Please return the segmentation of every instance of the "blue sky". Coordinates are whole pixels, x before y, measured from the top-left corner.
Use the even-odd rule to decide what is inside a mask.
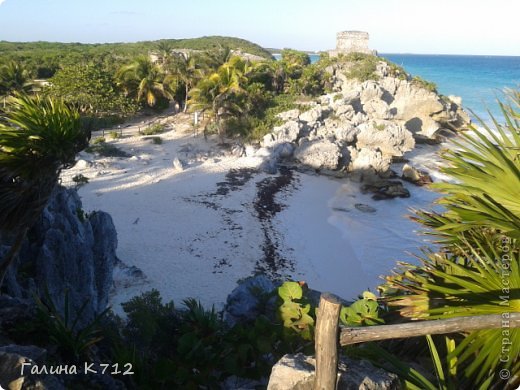
[[[520,39],[518,19],[520,12],[520,0],[299,0],[151,0],[145,1],[121,0],[0,0],[0,40],[17,41],[31,41],[40,40],[70,42],[127,42],[165,38],[186,38],[207,35],[227,35],[248,39],[266,47],[290,47],[302,50],[324,50],[335,47],[335,32],[345,30],[361,30],[370,32],[370,47],[381,52],[511,55],[520,55]]]

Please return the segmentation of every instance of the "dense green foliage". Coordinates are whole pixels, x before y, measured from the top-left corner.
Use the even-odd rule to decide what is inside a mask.
[[[210,50],[225,47],[260,56],[268,59],[272,58],[269,52],[254,43],[239,38],[215,36],[190,39],[178,39],[155,41],[149,41],[133,43],[117,43],[95,44],[40,42],[29,42],[25,43],[0,41],[0,64],[15,61],[24,63],[28,68],[33,70],[38,78],[49,78],[59,69],[67,65],[73,65],[89,63],[92,58],[97,58],[110,69],[114,70],[140,55],[147,55],[149,51],[155,50],[159,42],[167,42],[172,48],[181,49]]]
[[[18,92],[19,93],[29,92],[33,88],[32,75],[30,71],[22,64],[14,61],[10,61],[0,66],[0,96],[11,95]]]
[[[297,101],[306,101],[309,97],[321,95],[326,89],[329,77],[321,64],[310,65],[308,55],[292,50],[284,50],[281,61],[272,61],[252,63],[239,57],[232,57],[212,72],[208,72],[196,85],[190,92],[190,104],[193,110],[209,111],[212,119],[205,130],[216,130],[220,135],[234,136],[238,135],[250,139],[257,140],[271,130],[276,121],[275,115],[285,110],[298,107]]]
[[[44,91],[45,94],[54,98],[60,98],[66,101],[70,105],[76,108],[82,115],[100,117],[127,116],[136,112],[136,106],[119,91],[114,79],[114,75],[105,69],[99,64],[79,64],[64,67],[56,72],[56,73],[50,80],[50,85]]]
[[[74,164],[76,154],[88,145],[90,134],[81,128],[77,111],[70,109],[63,101],[34,97],[20,96],[12,101],[5,116],[0,117],[0,231],[16,235],[14,243],[0,264],[0,288],[7,269],[16,257],[27,231],[39,217],[57,183],[60,171]]]
[[[356,79],[359,81],[376,80],[379,78],[376,72],[376,67],[380,59],[376,56],[360,53],[350,53],[340,60],[348,62],[350,68],[346,75],[347,77]]]
[[[127,322],[121,325],[121,334],[113,334],[110,341],[112,345],[111,359],[116,362],[132,362],[136,376],[121,378],[130,381],[129,385],[141,389],[149,389],[166,388],[170,389],[205,388],[219,388],[221,382],[231,376],[258,379],[269,374],[273,363],[285,353],[294,352],[301,344],[300,338],[293,335],[286,335],[281,321],[273,317],[267,308],[270,296],[263,297],[266,303],[265,312],[250,322],[228,326],[214,309],[208,310],[192,299],[185,300],[182,308],[176,309],[172,302],[163,303],[157,290],[153,290],[122,304],[127,316]]]

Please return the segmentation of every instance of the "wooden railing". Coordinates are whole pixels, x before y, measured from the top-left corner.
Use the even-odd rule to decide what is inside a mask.
[[[316,363],[315,390],[335,390],[337,381],[338,347],[359,343],[409,337],[472,331],[477,330],[502,328],[505,320],[501,314],[460,317],[441,320],[418,321],[393,325],[382,325],[362,327],[339,327],[339,316],[341,304],[337,297],[328,293],[321,294],[319,307],[317,311],[317,320],[315,334],[315,341]],[[520,313],[508,313],[507,328],[520,328]]]

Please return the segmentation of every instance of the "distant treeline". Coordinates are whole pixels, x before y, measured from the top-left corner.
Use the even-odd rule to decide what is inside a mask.
[[[131,59],[141,55],[145,55],[154,50],[160,42],[168,43],[172,48],[200,50],[209,50],[221,47],[237,50],[267,58],[272,58],[270,53],[258,45],[240,38],[217,36],[209,36],[200,38],[186,39],[167,39],[155,41],[147,41],[132,43],[115,43],[93,44],[45,42],[14,42],[0,41],[0,65],[13,61],[20,62],[33,71],[34,75],[38,78],[43,79],[52,77],[62,66],[88,63],[94,58],[98,61],[104,62],[107,68],[116,69]]]

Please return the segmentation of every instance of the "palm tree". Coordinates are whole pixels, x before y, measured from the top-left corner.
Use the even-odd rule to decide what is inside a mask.
[[[14,236],[13,245],[0,263],[0,287],[10,265],[16,257],[28,230],[38,219],[56,185],[61,170],[74,164],[76,154],[87,146],[91,135],[80,127],[79,113],[68,108],[62,101],[19,95],[13,99],[12,105],[0,122],[0,231]]]
[[[223,46],[219,45],[217,48],[206,52],[206,61],[208,66],[214,69],[218,69],[221,66],[227,62],[233,57],[233,53],[228,46]]]
[[[173,48],[173,44],[171,41],[165,40],[161,40],[156,44],[158,59],[159,57],[159,63],[162,64],[166,63],[172,52]]]
[[[455,142],[456,147],[445,152],[443,156],[450,164],[443,172],[454,178],[457,183],[438,183],[434,187],[446,195],[439,202],[447,208],[447,213],[440,213],[419,211],[417,220],[427,226],[435,229],[435,234],[441,237],[444,242],[458,242],[460,235],[469,232],[481,231],[483,227],[520,240],[520,203],[518,197],[520,186],[520,91],[510,91],[509,96],[512,104],[499,103],[504,117],[504,124],[500,123],[491,115],[495,129],[491,129],[484,121],[480,121],[482,130],[472,127],[471,132],[460,134],[461,142]]]
[[[119,83],[123,88],[127,96],[134,96],[138,102],[145,101],[149,107],[155,106],[158,98],[163,97],[169,99],[173,98],[170,92],[164,85],[165,75],[161,68],[146,57],[138,57],[134,63],[124,66],[118,70],[116,77]]]
[[[397,307],[401,316],[413,319],[434,319],[491,314],[501,314],[506,323],[509,313],[520,312],[520,250],[518,244],[520,236],[520,202],[518,198],[520,186],[520,93],[516,91],[510,93],[511,105],[499,103],[505,120],[500,124],[493,116],[494,130],[482,121],[480,130],[473,126],[471,133],[463,133],[455,148],[448,150],[444,155],[450,165],[442,170],[453,178],[455,182],[437,184],[436,188],[447,195],[440,200],[447,210],[442,213],[419,211],[417,221],[434,230],[429,233],[440,238],[443,245],[441,253],[427,253],[422,257],[420,266],[402,263],[395,274],[386,278],[386,282],[381,288],[384,297],[389,306]],[[459,343],[448,355],[448,360],[455,362],[462,383],[469,381],[473,388],[488,389],[497,378],[500,369],[508,370],[511,374],[510,382],[501,384],[501,388],[516,388],[520,380],[520,328],[507,328],[507,336],[502,328],[469,332],[458,337]],[[502,341],[506,336],[511,343],[507,361],[503,359],[504,351]]]
[[[188,107],[189,92],[204,76],[207,70],[206,59],[203,55],[188,52],[182,53],[174,53],[167,58],[165,64],[165,69],[168,75],[166,76],[165,83],[169,85],[172,90],[177,86],[183,87],[184,91],[184,107],[183,111],[186,112]]]
[[[21,93],[27,93],[31,91],[33,87],[32,76],[31,72],[22,64],[11,60],[10,62],[0,67],[0,95],[4,95],[4,109],[6,105],[6,97],[18,92]]]
[[[221,120],[231,117],[242,115],[248,109],[246,96],[248,91],[244,88],[248,82],[248,75],[253,71],[254,67],[247,61],[245,61],[238,57],[233,57],[223,65],[216,72],[201,80],[194,89],[190,91],[191,98],[189,102],[194,109],[207,110],[211,111],[220,129],[220,124]]]

